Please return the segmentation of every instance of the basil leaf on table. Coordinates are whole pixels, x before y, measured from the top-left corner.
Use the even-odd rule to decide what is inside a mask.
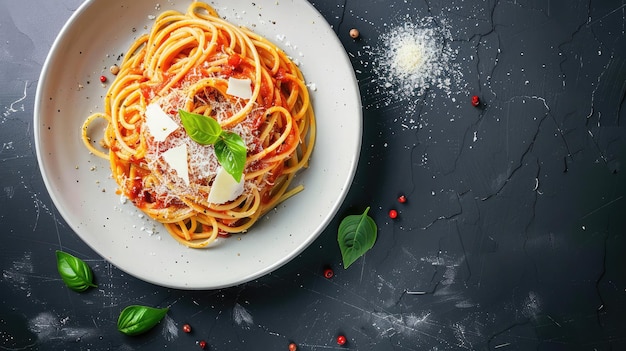
[[[214,144],[218,139],[222,133],[222,129],[218,121],[210,117],[182,110],[179,110],[179,114],[184,128],[187,133],[190,137],[192,139],[198,143],[204,145]]]
[[[91,268],[82,260],[72,255],[57,249],[56,254],[57,268],[60,275],[65,284],[71,289],[80,292],[84,291],[91,287],[97,287],[93,282],[93,274]]]
[[[130,305],[123,309],[118,318],[117,327],[119,331],[127,335],[137,335],[148,331],[158,324],[165,316],[170,308],[156,308],[139,305]]]
[[[247,151],[244,141],[239,135],[231,132],[223,132],[219,139],[215,144],[215,153],[219,162],[226,171],[238,182],[240,181],[245,166]]]
[[[338,241],[344,265],[345,270],[360,257],[373,247],[377,237],[377,226],[374,220],[367,214],[370,208],[368,206],[361,215],[350,215],[345,217],[341,222],[338,229]]]

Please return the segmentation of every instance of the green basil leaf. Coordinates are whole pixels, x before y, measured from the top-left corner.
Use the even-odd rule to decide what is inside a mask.
[[[62,251],[56,250],[57,269],[62,279],[70,289],[80,292],[84,291],[91,287],[97,287],[93,282],[93,274],[91,268],[82,260],[72,255]]]
[[[200,144],[207,145],[214,144],[218,139],[222,133],[222,129],[219,123],[215,119],[198,114],[182,110],[179,110],[179,114],[181,118],[182,124],[190,138]]]
[[[245,167],[247,153],[247,149],[244,141],[238,134],[230,132],[223,132],[219,139],[215,144],[215,153],[219,162],[230,175],[239,183]]]
[[[373,247],[377,237],[377,226],[374,220],[367,214],[370,208],[368,206],[361,215],[350,215],[345,217],[341,222],[338,229],[338,241],[344,265],[345,270],[360,257]]]
[[[138,305],[130,305],[123,309],[118,318],[117,327],[119,331],[127,335],[137,335],[145,332],[151,329],[159,323],[165,316],[170,308],[156,308]]]

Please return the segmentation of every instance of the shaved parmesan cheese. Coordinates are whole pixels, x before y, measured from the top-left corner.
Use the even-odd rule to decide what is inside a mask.
[[[182,145],[172,148],[166,151],[162,154],[163,159],[176,171],[178,176],[183,179],[187,187],[190,183],[189,177],[188,162],[188,153],[186,144],[182,144]]]
[[[219,167],[208,197],[208,202],[214,204],[222,204],[235,199],[240,195],[241,195],[244,189],[245,178],[243,175],[238,183],[223,167]]]
[[[150,132],[156,141],[162,142],[174,131],[179,128],[179,125],[168,116],[161,108],[158,104],[154,103],[147,106],[145,114],[146,114],[146,123],[148,127]]]
[[[249,99],[252,97],[252,93],[251,80],[249,79],[239,79],[230,77],[228,81],[228,87],[226,93],[230,95],[238,97],[244,99]]]

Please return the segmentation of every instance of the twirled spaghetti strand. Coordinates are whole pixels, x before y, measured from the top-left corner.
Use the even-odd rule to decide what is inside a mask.
[[[315,119],[304,77],[295,63],[273,43],[245,28],[238,27],[222,19],[212,7],[202,2],[193,2],[185,14],[175,11],[165,11],[159,16],[148,34],[140,36],[126,52],[118,74],[106,94],[104,111],[87,117],[83,125],[82,137],[86,146],[93,154],[109,160],[113,177],[119,187],[119,191],[144,212],[161,223],[178,242],[193,248],[205,247],[221,235],[245,232],[264,214],[284,200],[302,190],[302,186],[290,188],[294,175],[308,164],[316,136]],[[174,145],[174,141],[157,142],[146,128],[146,108],[153,103],[159,103],[165,113],[181,125],[177,110],[181,109],[216,119],[224,130],[245,134],[247,153],[244,175],[244,192],[234,199],[220,204],[211,203],[207,200],[215,178],[217,164],[212,146],[193,145],[181,127],[168,138],[192,147],[195,152],[190,156],[190,182],[185,188],[162,159],[162,154]],[[229,95],[227,91],[230,78],[247,79],[251,82],[251,97],[247,99]],[[106,122],[102,143],[103,151],[90,136],[95,121],[100,119]]]

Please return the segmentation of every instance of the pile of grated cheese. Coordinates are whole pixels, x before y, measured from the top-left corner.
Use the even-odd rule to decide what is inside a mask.
[[[417,21],[408,19],[404,23],[391,27],[389,31],[382,33],[379,38],[382,45],[373,50],[375,60],[372,68],[379,86],[388,92],[391,101],[423,96],[426,92],[435,88],[450,96],[452,84],[461,79],[461,74],[456,68],[453,61],[458,53],[450,47],[451,35],[443,23],[437,21],[430,16]]]

